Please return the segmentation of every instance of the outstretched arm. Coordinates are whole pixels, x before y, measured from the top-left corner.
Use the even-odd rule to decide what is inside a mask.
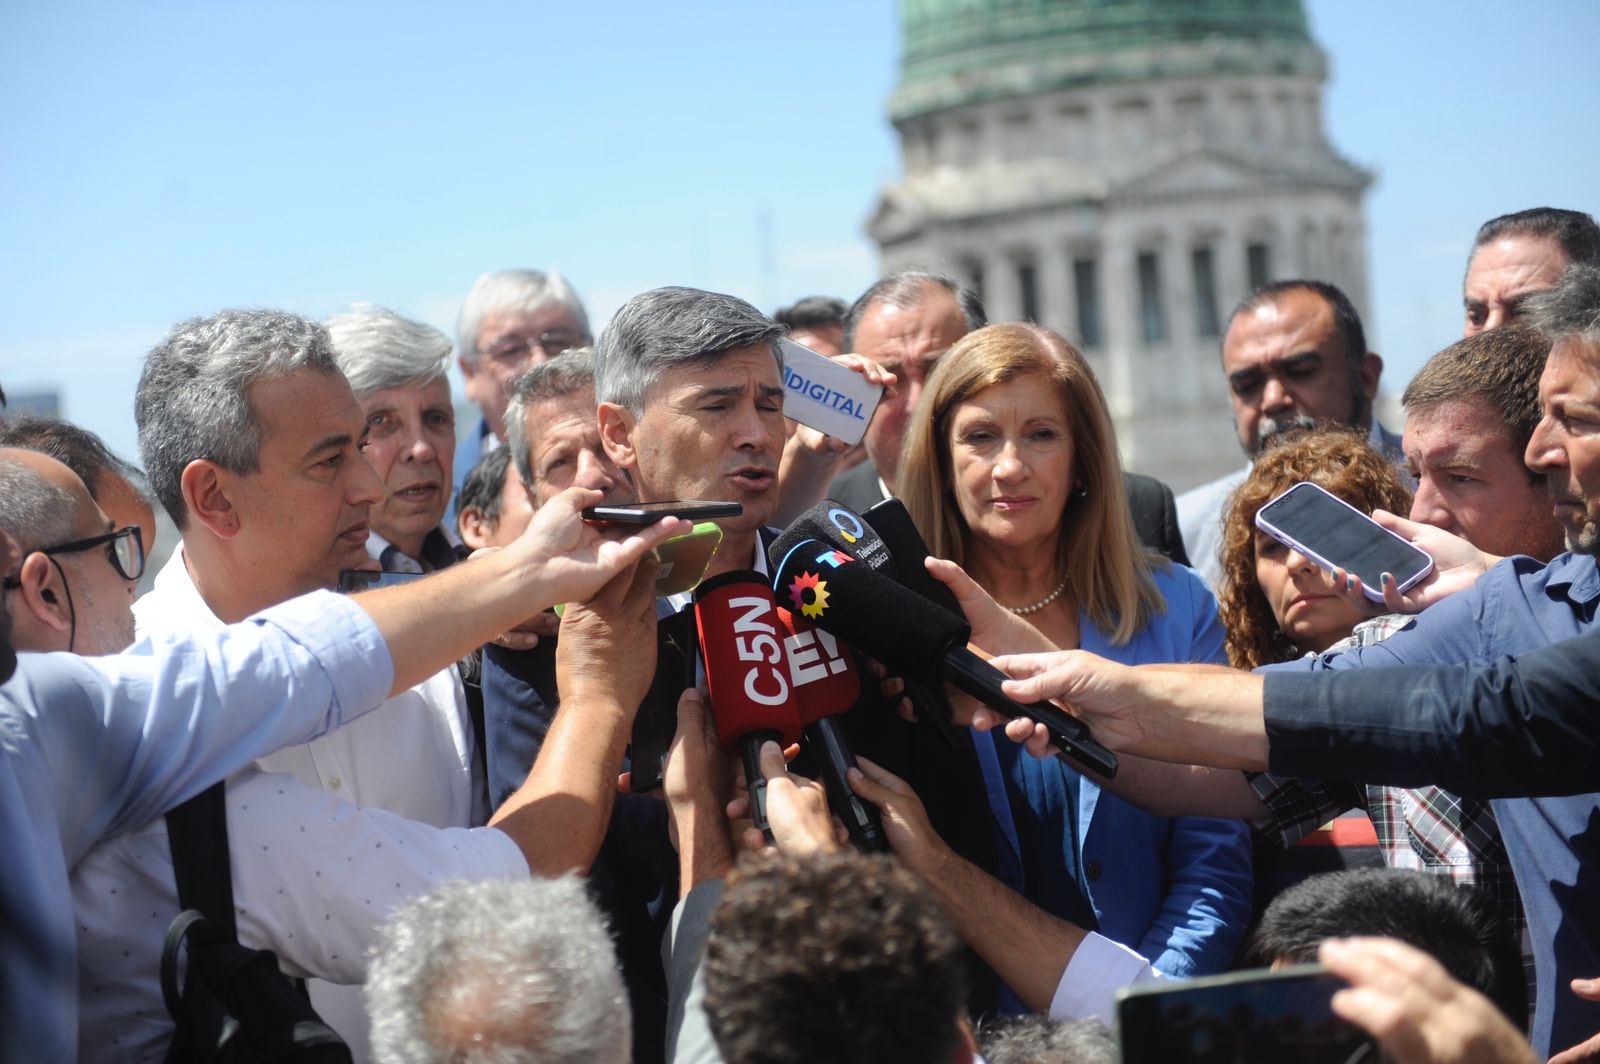
[[[1005,692],[1020,701],[1055,700],[1088,721],[1097,738],[1107,746],[1155,760],[1227,768],[1265,770],[1268,750],[1263,714],[1262,677],[1218,666],[1176,665],[1122,666],[1080,650],[1047,654],[1014,655],[994,659],[995,665],[1015,678],[1004,684]],[[1036,757],[1047,753],[1048,736],[1025,720],[1008,723],[1007,734],[1016,741],[1026,741]]]
[[[1044,911],[952,851],[929,824],[924,807],[909,784],[864,758],[859,758],[860,768],[851,772],[850,781],[857,794],[879,806],[893,852],[925,881],[945,907],[963,940],[983,958],[1032,1010],[1061,1018],[1096,1017],[1109,1024],[1114,993],[1123,986],[1160,977],[1143,957]],[[1089,963],[1074,965],[1074,960],[1081,957]]]
[[[521,537],[504,549],[474,557],[421,580],[359,594],[353,600],[372,617],[388,644],[394,663],[393,695],[410,688],[484,643],[553,605],[589,599],[619,573],[630,571],[650,548],[668,537],[688,531],[691,524],[673,517],[625,535],[581,522],[578,511],[601,500],[601,492],[572,487],[543,505]]]
[[[563,699],[525,783],[499,809],[489,822],[516,840],[534,874],[556,875],[569,870],[586,871],[596,856],[609,822],[622,758],[637,707],[650,686],[654,671],[655,592],[653,567],[640,565],[615,577],[586,604],[574,604],[566,612],[556,656],[556,670]]]

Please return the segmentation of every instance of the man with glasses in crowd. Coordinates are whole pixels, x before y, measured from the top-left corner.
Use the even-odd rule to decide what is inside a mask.
[[[0,448],[0,460],[36,475],[21,476],[5,511],[9,534],[21,545],[21,565],[3,578],[18,643],[35,649],[93,655],[115,654],[132,644],[134,633],[132,606],[135,585],[143,572],[145,558],[140,530],[135,524],[117,528],[90,496],[82,481],[61,462],[33,450]]]
[[[506,442],[505,414],[511,381],[524,370],[592,341],[587,314],[577,295],[561,275],[534,270],[502,270],[481,275],[469,290],[457,319],[457,359],[464,378],[466,396],[478,405],[484,414],[477,428],[458,443],[454,457],[452,492],[458,489],[481,455]]]

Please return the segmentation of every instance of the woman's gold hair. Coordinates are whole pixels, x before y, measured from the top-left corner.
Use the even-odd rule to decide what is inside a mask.
[[[1098,383],[1083,356],[1059,334],[1031,324],[1011,323],[986,326],[968,334],[939,359],[908,425],[897,479],[901,498],[935,555],[965,563],[968,531],[953,495],[949,438],[950,419],[956,406],[991,387],[1036,374],[1050,381],[1063,402],[1074,449],[1075,484],[1070,485],[1057,540],[1061,563],[1079,605],[1114,644],[1124,644],[1165,604],[1150,573],[1153,565],[1168,565],[1165,558],[1148,550],[1137,536],[1126,496],[1114,427]]]

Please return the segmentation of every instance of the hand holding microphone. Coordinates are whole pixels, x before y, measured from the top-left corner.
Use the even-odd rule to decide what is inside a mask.
[[[832,813],[841,821],[855,847],[866,854],[887,852],[888,844],[877,808],[856,794],[849,780],[849,772],[858,765],[839,715],[851,709],[861,694],[860,678],[850,651],[831,634],[795,617],[792,611],[779,607],[777,611],[789,667],[789,674],[808,751],[817,761]]]
[[[802,540],[791,545],[775,569],[774,590],[787,608],[910,678],[946,682],[1007,715],[1030,718],[1048,727],[1055,744],[1072,760],[1109,779],[1116,774],[1116,756],[1092,738],[1087,726],[1051,703],[1039,702],[1023,705],[1008,697],[1000,686],[1007,677],[966,647],[971,628],[963,619],[870,568],[827,543],[816,540]]]

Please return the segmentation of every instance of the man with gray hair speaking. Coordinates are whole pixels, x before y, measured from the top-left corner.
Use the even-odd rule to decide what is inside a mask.
[[[710,572],[765,567],[757,536],[776,511],[778,462],[784,441],[782,363],[776,344],[783,328],[740,298],[686,288],[661,288],[633,297],[616,313],[597,346],[595,379],[600,435],[610,459],[628,474],[640,501],[691,499],[734,501],[744,506],[741,516],[718,520],[725,535]]]

